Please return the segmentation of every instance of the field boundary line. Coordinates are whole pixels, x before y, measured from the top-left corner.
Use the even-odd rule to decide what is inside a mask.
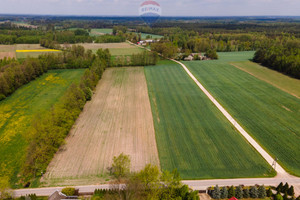
[[[246,132],[240,125],[225,109],[205,88],[195,77],[184,64],[180,62],[173,59],[169,59],[181,65],[186,72],[190,77],[204,93],[211,101],[221,112],[231,123],[242,135],[261,155],[269,164],[271,166],[273,166],[274,159]],[[280,165],[279,163],[276,163],[276,169],[275,169],[278,174],[285,176],[290,176]]]
[[[294,94],[283,88],[273,83],[272,82],[262,78],[250,72],[245,69],[244,69],[241,67],[240,67],[234,63],[228,63],[238,69],[247,73],[258,79],[267,83],[287,93],[299,99],[300,99],[300,97],[295,94]]]

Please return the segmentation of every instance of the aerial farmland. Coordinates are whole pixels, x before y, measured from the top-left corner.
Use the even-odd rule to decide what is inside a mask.
[[[36,198],[45,198],[55,193],[66,192],[66,198],[78,196],[83,199],[177,199],[198,199],[198,191],[202,192],[203,199],[228,199],[233,198],[250,200],[296,200],[300,190],[300,53],[299,17],[223,17],[217,18],[181,17],[146,20],[142,17],[54,16],[0,16],[0,199]],[[156,1],[145,1],[139,9],[144,12],[146,6],[151,5],[160,8]],[[16,26],[18,21],[27,26]]]

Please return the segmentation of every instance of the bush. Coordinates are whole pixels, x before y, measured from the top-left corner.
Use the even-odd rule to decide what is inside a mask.
[[[270,187],[267,191],[267,197],[272,197],[273,193],[271,188]]]
[[[294,196],[295,195],[294,191],[294,187],[292,186],[287,190],[287,194],[291,196]]]
[[[221,197],[221,192],[219,187],[218,186],[217,184],[215,188],[214,189],[214,190],[212,194],[212,198],[216,199],[220,199]]]
[[[243,197],[243,191],[241,186],[237,186],[239,187],[236,187],[235,193],[236,195],[234,196],[238,199],[242,199]]]
[[[275,195],[274,200],[283,200],[283,198],[280,194],[276,194],[278,195]]]
[[[258,198],[258,191],[256,186],[251,186],[250,189],[250,197],[253,198]]]
[[[276,190],[277,192],[281,192],[283,188],[283,183],[282,182],[277,186]]]
[[[234,186],[231,186],[228,191],[228,198],[234,197],[235,195],[235,191]]]
[[[265,187],[262,185],[263,186],[259,186],[258,191],[258,197],[263,199],[267,196]]]
[[[61,192],[66,195],[69,196],[74,196],[75,194],[75,188],[69,187],[65,187],[67,188],[63,188]]]
[[[282,187],[282,191],[280,192],[285,193],[288,191],[289,187],[288,183],[286,181],[286,184]]]
[[[213,49],[208,49],[205,54],[205,56],[211,59],[218,59],[218,57],[217,53],[215,49],[211,50]]]
[[[227,187],[222,187],[221,192],[221,199],[225,199],[228,198],[228,191]]]
[[[243,197],[245,198],[249,198],[250,196],[248,187],[247,189],[246,187],[243,191]]]

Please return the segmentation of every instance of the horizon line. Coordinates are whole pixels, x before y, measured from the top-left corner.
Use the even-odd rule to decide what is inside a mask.
[[[11,16],[49,16],[54,17],[52,16],[61,17],[141,17],[138,15],[84,15],[70,14],[66,15],[62,14],[23,14],[5,13],[0,13],[0,16],[10,15]],[[181,15],[175,16],[177,15],[163,15],[159,17],[163,17],[204,17],[300,17],[300,15],[211,15],[195,16]]]

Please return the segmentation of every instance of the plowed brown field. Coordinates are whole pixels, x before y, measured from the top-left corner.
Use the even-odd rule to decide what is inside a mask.
[[[105,71],[104,75],[97,87],[94,95],[92,101],[88,102],[68,137],[65,144],[56,155],[48,167],[47,172],[44,177],[44,181],[49,183],[54,181],[56,185],[67,183],[72,184],[80,183],[76,180],[86,180],[88,184],[94,183],[100,177],[106,177],[108,167],[111,166],[113,157],[123,153],[130,155],[131,161],[131,171],[139,170],[149,163],[155,164],[159,166],[159,162],[152,116],[148,94],[146,81],[143,68],[138,67],[130,68],[111,68]]]

